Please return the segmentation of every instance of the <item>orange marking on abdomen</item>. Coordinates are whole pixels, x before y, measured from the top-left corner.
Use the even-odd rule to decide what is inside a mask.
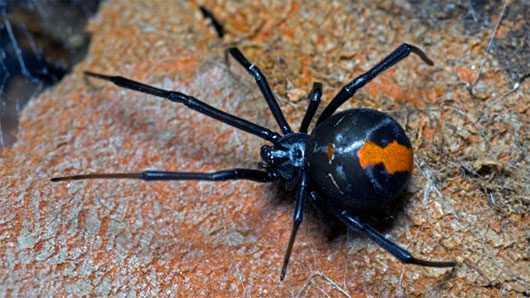
[[[369,166],[380,164],[382,163],[385,167],[388,173],[393,174],[397,172],[411,172],[412,170],[413,154],[412,149],[400,144],[395,140],[383,148],[376,144],[370,141],[365,142],[363,146],[358,150],[357,154],[361,167],[365,169]]]
[[[327,154],[328,161],[331,165],[332,159],[333,161],[335,148],[334,144],[330,143],[328,143],[326,151],[327,153]]]

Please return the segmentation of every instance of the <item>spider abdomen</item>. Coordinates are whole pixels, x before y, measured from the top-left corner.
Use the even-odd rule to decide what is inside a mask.
[[[395,120],[386,114],[372,109],[351,109],[334,115],[316,126],[312,134],[312,142],[309,146],[308,157],[312,180],[321,192],[339,201],[345,206],[356,208],[376,208],[383,207],[394,199],[405,187],[411,175],[413,160],[413,154],[410,142],[403,129]]]

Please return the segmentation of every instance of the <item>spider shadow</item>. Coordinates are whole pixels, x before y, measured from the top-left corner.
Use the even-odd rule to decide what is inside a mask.
[[[346,209],[352,214],[359,217],[362,221],[384,234],[393,230],[403,216],[405,216],[405,211],[410,201],[410,195],[402,193],[393,201],[389,204],[381,208],[371,209]],[[340,221],[326,210],[320,206],[316,206],[316,204],[312,204],[312,208],[317,216],[326,224],[327,234],[328,241],[332,242],[348,233],[348,229],[346,225]],[[353,229],[354,234],[363,238],[365,237],[363,233]]]
[[[172,123],[164,130],[172,136],[165,141],[165,146],[180,148],[179,152],[189,158],[198,157],[206,164],[221,164],[220,169],[236,167],[255,167],[255,160],[259,160],[259,148],[267,142],[247,132],[203,115],[197,118],[197,113],[184,106],[179,106]],[[205,87],[199,92],[194,92],[187,90],[175,89],[175,91],[188,93],[202,101],[229,114],[268,128],[276,128],[276,124],[273,120],[267,105],[254,83],[246,82],[246,73],[241,70],[235,72],[226,61],[219,61],[213,58],[207,60],[196,70],[191,89]],[[158,138],[156,130],[152,130],[153,138]],[[221,156],[230,156],[229,160],[220,159]],[[212,138],[219,145],[212,146]],[[182,122],[186,122],[184,130]],[[209,138],[203,138],[206,134]]]
[[[382,208],[372,209],[346,209],[351,213],[383,234],[392,231],[405,215],[406,208],[411,203],[412,195],[405,191],[389,204]],[[315,202],[308,200],[304,213],[305,219],[315,220],[323,224],[323,229],[328,242],[334,242],[341,237],[346,235],[349,232],[347,226],[339,220],[330,212],[326,210],[322,203]],[[287,190],[285,183],[272,183],[270,186],[274,195],[274,205],[280,206],[287,205],[294,209],[294,201],[296,190]],[[365,237],[363,233],[353,229],[355,236]]]
[[[185,106],[167,102],[161,104],[159,100],[151,101],[152,96],[132,91],[127,91],[127,96],[133,96],[136,101],[146,100],[140,105],[121,100],[124,95],[119,95],[120,100],[111,101],[113,108],[108,110],[107,118],[115,119],[116,129],[122,135],[133,135],[137,144],[150,144],[162,151],[176,151],[179,160],[193,160],[199,157],[206,164],[219,164],[219,156],[230,156],[232,160],[221,165],[221,169],[239,166],[251,166],[249,160],[254,160],[263,141],[257,141],[249,134],[243,131],[223,125],[218,121],[191,110]],[[263,119],[268,111],[264,101],[258,96],[251,96],[251,100],[243,102],[232,102],[226,101],[216,102],[216,98],[229,98],[228,93],[222,96],[199,96],[201,100],[210,105],[215,106],[231,114],[240,109],[239,116],[250,120]],[[235,97],[241,99],[256,92],[248,86],[244,86],[240,79],[229,76],[219,85],[239,94]],[[208,73],[208,69],[218,69],[225,74],[227,70],[214,63],[207,63],[196,72],[198,73],[204,72]],[[84,76],[85,84],[96,92],[101,88],[90,79]],[[113,86],[108,87],[117,92],[125,89]],[[212,139],[218,141],[221,145],[212,147]],[[180,88],[169,87],[170,90],[179,91],[187,91]],[[195,78],[197,84],[203,81],[199,78]],[[263,126],[272,126],[271,120]],[[216,90],[211,89],[208,93],[214,94]],[[160,86],[153,84],[158,87],[165,88],[168,86]],[[246,144],[244,146],[236,145],[240,143]],[[203,138],[206,134],[210,138]]]

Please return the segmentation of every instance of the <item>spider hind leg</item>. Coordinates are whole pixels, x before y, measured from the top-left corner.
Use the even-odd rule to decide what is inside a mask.
[[[429,267],[437,267],[441,268],[448,267],[455,267],[457,263],[453,261],[433,261],[421,259],[414,257],[406,250],[402,248],[380,233],[369,225],[363,222],[359,217],[352,214],[345,209],[337,206],[330,200],[320,199],[316,192],[311,192],[312,200],[317,200],[323,204],[327,210],[331,211],[337,218],[345,224],[348,228],[362,232],[377,244],[395,257],[404,264],[412,264]]]

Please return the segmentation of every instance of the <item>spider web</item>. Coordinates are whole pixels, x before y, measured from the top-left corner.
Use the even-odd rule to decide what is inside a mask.
[[[60,81],[85,54],[90,39],[85,30],[87,19],[96,12],[100,0],[39,1],[41,0],[23,1],[0,0],[0,149],[5,149],[9,147],[15,142],[18,128],[18,119],[23,108],[30,100],[48,88]]]

